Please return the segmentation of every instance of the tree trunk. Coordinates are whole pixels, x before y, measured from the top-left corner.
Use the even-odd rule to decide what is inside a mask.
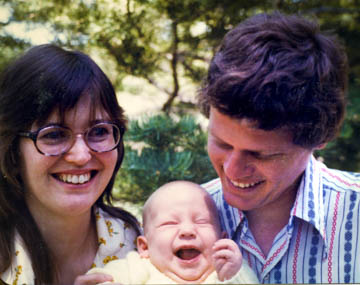
[[[177,69],[178,61],[178,44],[179,42],[177,28],[177,22],[173,20],[172,25],[172,34],[173,38],[172,53],[171,67],[173,80],[173,90],[169,97],[169,98],[165,103],[162,108],[162,112],[163,111],[168,114],[170,112],[174,99],[178,96],[179,90],[179,86]]]

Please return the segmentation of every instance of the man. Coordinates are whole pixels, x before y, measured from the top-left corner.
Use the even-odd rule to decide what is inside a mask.
[[[314,150],[324,148],[326,143],[335,138],[341,127],[345,113],[347,81],[347,59],[343,48],[333,36],[322,34],[316,24],[299,17],[275,13],[257,15],[241,23],[226,35],[210,66],[207,79],[199,98],[200,105],[209,118],[208,153],[219,178],[204,185],[215,200],[220,213],[223,227],[241,248],[244,258],[257,273],[261,283],[331,283],[360,282],[360,174],[331,170],[313,157]]]

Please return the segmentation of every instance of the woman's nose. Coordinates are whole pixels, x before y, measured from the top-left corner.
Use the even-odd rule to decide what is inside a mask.
[[[91,158],[92,156],[91,151],[85,142],[84,137],[82,136],[77,136],[73,145],[72,146],[64,156],[64,159],[69,162],[79,165],[83,165],[87,163]]]

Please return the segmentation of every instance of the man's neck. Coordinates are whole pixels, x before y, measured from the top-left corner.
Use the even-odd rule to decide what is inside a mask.
[[[296,198],[297,191],[297,187],[291,191],[287,191],[283,196],[274,203],[262,208],[252,210],[245,213],[248,220],[250,229],[255,239],[257,244],[260,248],[265,256],[267,256],[272,246],[274,240],[276,236],[288,223],[290,216],[290,212],[293,206],[294,202]]]

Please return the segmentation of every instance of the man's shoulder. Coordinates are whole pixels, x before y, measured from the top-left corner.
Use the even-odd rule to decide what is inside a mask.
[[[204,189],[208,191],[210,195],[216,195],[221,193],[222,191],[222,187],[221,183],[220,178],[216,178],[214,179],[204,183],[201,185]]]
[[[323,181],[323,186],[332,190],[337,190],[341,192],[344,191],[353,191],[360,194],[360,173],[351,172],[334,169],[323,167],[321,169]]]

